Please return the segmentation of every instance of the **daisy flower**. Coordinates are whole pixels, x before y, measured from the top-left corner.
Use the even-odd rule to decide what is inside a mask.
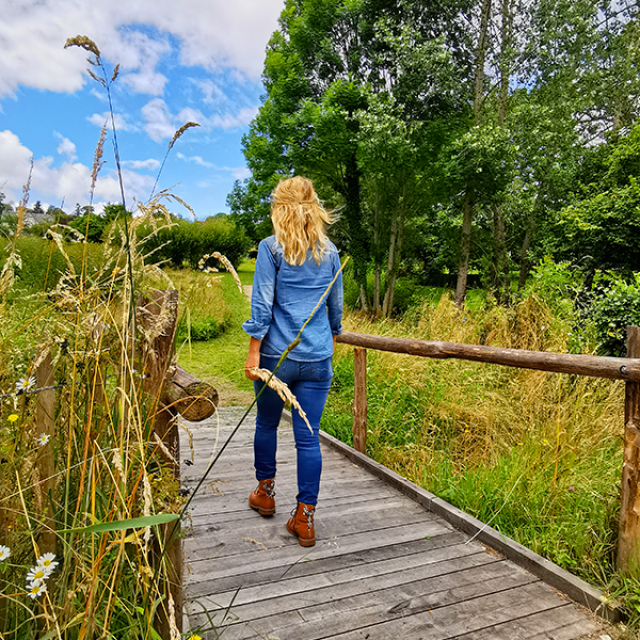
[[[27,574],[26,578],[27,582],[34,584],[43,581],[50,575],[51,571],[47,568],[41,566],[37,566],[31,568]]]
[[[47,588],[45,582],[41,580],[37,580],[28,586],[27,596],[34,600],[41,595],[47,591]]]
[[[45,553],[37,559],[37,566],[49,571],[51,574],[59,564],[55,559],[55,553]]]
[[[9,547],[2,545],[0,545],[0,562],[5,560],[10,557],[11,553],[11,551]]]
[[[52,435],[48,434],[43,434],[36,439],[36,443],[40,446],[46,445],[49,441]]]
[[[33,376],[26,378],[20,378],[15,384],[17,393],[26,392],[36,387],[36,378]]]

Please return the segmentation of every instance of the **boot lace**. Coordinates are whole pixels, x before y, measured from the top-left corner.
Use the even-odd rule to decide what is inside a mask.
[[[312,530],[314,523],[314,518],[315,508],[309,509],[308,510],[305,504],[303,507],[303,510],[304,514],[307,518],[307,524],[308,530]]]
[[[275,482],[276,481],[272,481],[269,485],[265,479],[262,484],[268,498],[274,498],[276,494],[274,490]]]

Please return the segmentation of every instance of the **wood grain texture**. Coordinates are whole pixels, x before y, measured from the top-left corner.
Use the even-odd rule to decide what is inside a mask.
[[[317,545],[303,549],[284,528],[296,496],[295,454],[290,425],[283,421],[279,429],[276,484],[276,515],[264,519],[248,507],[247,496],[255,488],[251,424],[242,427],[212,472],[214,487],[194,498],[183,544],[185,555],[185,631],[197,632],[203,638],[217,638],[222,631],[224,640],[254,638],[286,640],[335,638],[373,640],[469,638],[484,640],[551,638],[574,640],[601,628],[602,623],[561,596],[535,576],[457,530],[434,513],[329,446],[322,445],[324,467],[316,520]],[[193,438],[193,465],[182,465],[189,478],[184,487],[196,485],[195,468],[204,470],[215,442],[209,421],[188,424]],[[221,409],[217,446],[221,447],[243,409]],[[187,435],[183,430],[183,451],[187,451]]]
[[[532,351],[437,341],[426,341],[414,339],[406,339],[347,332],[336,337],[338,342],[361,348],[393,352],[438,359],[447,359],[452,358],[552,372],[640,382],[640,358],[623,358],[596,356],[581,354],[568,354]]]

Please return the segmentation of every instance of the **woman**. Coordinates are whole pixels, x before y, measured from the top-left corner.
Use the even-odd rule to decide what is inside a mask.
[[[310,430],[297,411],[292,409],[293,427],[297,453],[298,504],[287,524],[288,531],[297,536],[302,547],[315,545],[314,516],[318,496],[322,462],[319,441],[319,424],[332,379],[332,357],[335,346],[335,336],[341,333],[342,305],[343,298],[339,256],[336,247],[326,236],[326,226],[332,222],[331,216],[321,205],[310,180],[298,176],[280,181],[272,195],[271,215],[275,234],[259,243],[252,297],[252,316],[242,327],[251,336],[248,356],[245,365],[245,375],[253,381],[256,395],[265,383],[259,381],[254,369],[258,366],[273,371],[281,355],[293,341],[333,281],[333,285],[301,335],[301,341],[289,354],[276,373],[295,395],[311,426]],[[258,488],[249,496],[249,505],[263,516],[275,514],[275,492],[277,430],[284,403],[272,389],[267,388],[258,398],[254,450],[254,459]]]

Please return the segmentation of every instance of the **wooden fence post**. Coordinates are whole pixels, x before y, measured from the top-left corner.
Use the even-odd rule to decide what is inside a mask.
[[[160,448],[157,456],[170,466],[175,476],[179,478],[179,432],[173,413],[162,401],[163,389],[171,361],[177,321],[178,292],[174,290],[163,291],[155,290],[150,292],[149,299],[137,312],[141,325],[157,337],[142,347],[146,350],[141,354],[143,363],[142,370],[145,375],[144,387],[147,394],[149,416],[153,421],[152,431],[159,439],[171,456],[167,456]],[[158,607],[156,614],[157,631],[164,640],[168,640],[172,637],[170,619],[173,614],[177,629],[182,631],[182,610],[183,606],[182,585],[182,548],[179,536],[179,524],[171,523],[159,526],[159,538],[154,545],[155,563],[162,562],[162,555],[167,567],[167,579],[159,587],[165,597]],[[168,607],[170,595],[173,600],[174,605],[172,613]]]
[[[617,565],[619,571],[636,576],[640,576],[640,488],[639,484],[640,476],[640,382],[625,382],[625,426],[623,467],[622,474],[620,515]],[[627,328],[627,358],[640,358],[640,327],[632,326]]]
[[[366,349],[354,348],[354,390],[353,413],[353,445],[356,450],[362,453],[366,453],[367,413],[367,353]]]
[[[40,554],[48,552],[55,553],[56,547],[56,538],[55,523],[51,507],[52,501],[49,496],[50,492],[54,491],[55,481],[53,477],[55,473],[55,463],[52,450],[52,442],[39,446],[35,467],[37,485],[34,493],[35,497],[38,516],[43,518],[45,527],[38,540],[38,545]],[[35,436],[39,437],[48,438],[52,437],[55,429],[55,390],[45,388],[54,385],[54,369],[51,354],[48,352],[35,371],[36,384],[37,388],[44,389],[36,394],[36,406],[35,410],[36,424]]]

